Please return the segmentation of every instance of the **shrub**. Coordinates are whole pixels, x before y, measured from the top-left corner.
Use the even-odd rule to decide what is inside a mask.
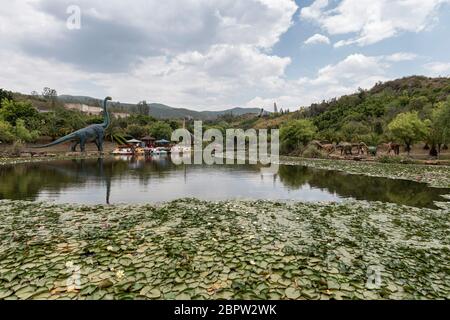
[[[409,164],[413,163],[413,160],[411,158],[402,156],[395,156],[383,155],[378,157],[377,156],[377,160],[382,163],[399,164]]]
[[[29,142],[35,141],[38,138],[39,134],[37,131],[29,131],[25,126],[25,121],[21,119],[16,120],[15,134],[17,139],[22,141]]]
[[[324,159],[328,157],[328,154],[325,152],[321,150],[318,150],[316,146],[312,145],[308,145],[304,150],[302,154],[303,157],[307,158],[320,159]]]
[[[15,137],[12,131],[13,131],[13,127],[7,122],[0,119],[0,142],[5,143],[5,142],[8,143],[13,142]]]
[[[289,122],[280,128],[280,133],[281,151],[289,153],[303,145],[304,146],[313,139],[317,132],[317,128],[315,126],[310,120],[303,119],[301,120],[294,120]]]
[[[21,153],[24,149],[24,145],[22,141],[20,140],[16,140],[12,145],[9,152],[14,156],[20,156]]]

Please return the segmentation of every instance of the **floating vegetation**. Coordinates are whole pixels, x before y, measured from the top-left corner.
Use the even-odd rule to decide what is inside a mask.
[[[78,206],[16,201],[0,201],[0,299],[423,299],[450,298],[449,205],[443,202],[441,210],[423,209],[376,202],[352,201],[341,203],[284,203],[261,201],[206,202],[193,199],[184,199],[159,205]]]

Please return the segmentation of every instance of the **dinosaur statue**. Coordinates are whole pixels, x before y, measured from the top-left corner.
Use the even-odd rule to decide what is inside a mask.
[[[340,142],[336,147],[336,149],[340,149],[341,153],[341,156],[345,154],[346,155],[350,155],[354,154],[352,152],[353,145],[351,143],[345,142]]]
[[[63,143],[69,141],[73,141],[71,149],[74,153],[79,143],[81,152],[85,152],[86,143],[91,142],[95,143],[99,151],[103,151],[103,143],[105,134],[105,130],[109,127],[110,123],[110,116],[107,110],[107,102],[112,100],[111,96],[104,99],[103,106],[104,120],[102,124],[94,124],[86,127],[82,129],[78,130],[55,141],[49,144],[40,146],[34,148],[45,148]]]
[[[360,155],[360,154],[364,155],[364,151],[365,149],[367,155],[369,151],[368,152],[369,147],[363,142],[358,142],[360,143],[356,143],[352,144],[352,147],[356,147],[357,149],[357,154]]]
[[[367,150],[367,153],[375,157],[377,154],[377,150],[378,150],[377,146],[369,146]]]
[[[395,155],[399,155],[400,151],[400,144],[395,143],[391,142],[384,144],[387,148],[387,153],[388,155],[393,151]]]
[[[317,149],[319,150],[323,150],[330,154],[334,152],[336,148],[334,144],[326,143],[322,144],[321,142],[317,140],[314,140],[310,143],[316,145]]]

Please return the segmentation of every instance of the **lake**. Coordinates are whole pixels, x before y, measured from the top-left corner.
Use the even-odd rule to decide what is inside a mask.
[[[389,202],[418,207],[434,208],[434,201],[446,201],[441,195],[450,193],[449,189],[431,188],[425,184],[410,181],[345,174],[341,172],[316,169],[300,166],[280,165],[277,175],[262,175],[258,165],[174,165],[168,157],[145,158],[129,158],[85,159],[41,162],[11,165],[0,167],[0,199],[40,201],[49,201],[60,203],[100,204],[131,203],[151,203],[168,201],[181,198],[192,197],[205,200],[251,199],[338,202],[349,199]]]

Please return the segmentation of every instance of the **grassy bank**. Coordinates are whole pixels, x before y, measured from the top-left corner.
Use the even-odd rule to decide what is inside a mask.
[[[87,159],[96,159],[100,157],[103,158],[111,157],[111,155],[106,153],[101,153],[93,151],[94,152],[80,153],[81,152],[75,153],[63,153],[55,154],[52,156],[23,157],[0,157],[0,166],[5,165],[11,165],[27,163],[31,163],[61,160]]]
[[[450,251],[448,208],[439,210],[423,209],[371,202],[353,201],[340,204],[328,203],[283,203],[260,201],[201,202],[192,198],[154,206],[87,206],[40,204],[25,202],[0,201],[0,299],[283,299],[423,299],[450,298]]]

